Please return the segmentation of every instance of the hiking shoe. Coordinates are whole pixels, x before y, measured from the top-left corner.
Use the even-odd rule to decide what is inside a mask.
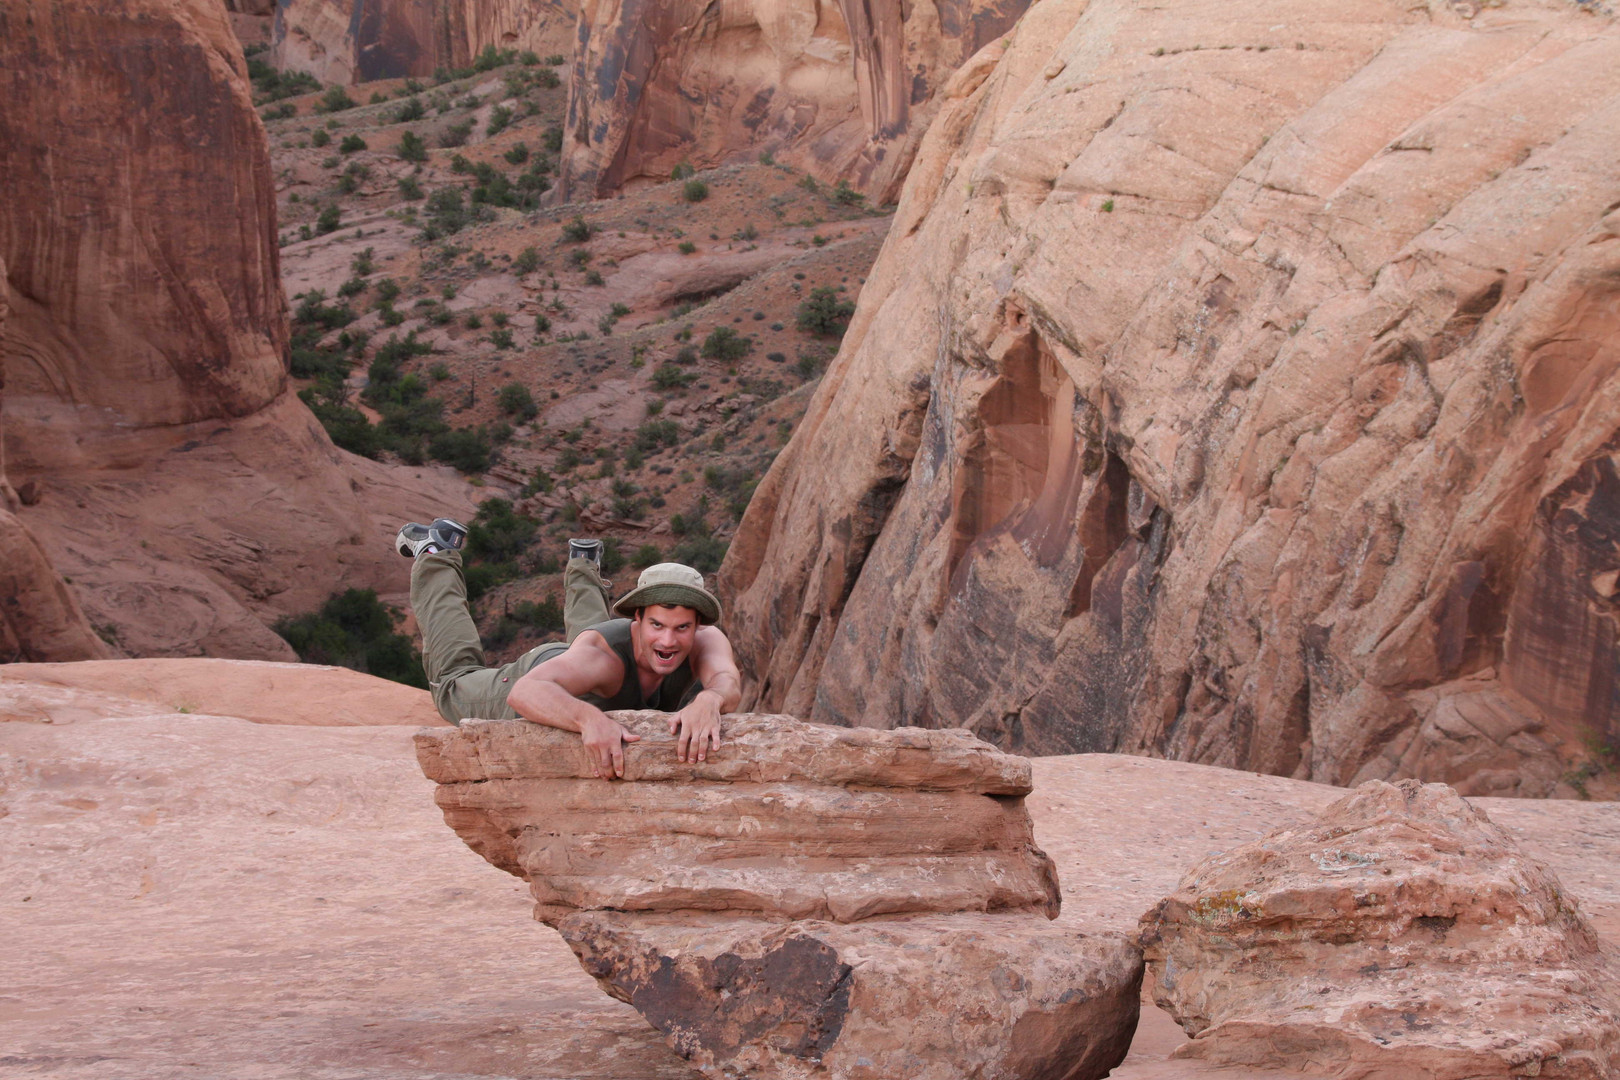
[[[592,562],[600,569],[602,563],[604,546],[602,541],[597,539],[574,539],[569,540],[568,559],[583,558]]]
[[[413,522],[408,522],[399,529],[396,538],[396,548],[403,557],[413,558],[423,550],[432,546],[428,526]]]
[[[396,537],[396,548],[403,557],[412,558],[424,553],[461,549],[465,544],[467,536],[467,527],[452,519],[438,517],[429,527],[411,521],[401,527]]]
[[[465,546],[468,535],[468,527],[459,522],[448,518],[436,518],[428,529],[429,536],[439,550],[460,550]]]

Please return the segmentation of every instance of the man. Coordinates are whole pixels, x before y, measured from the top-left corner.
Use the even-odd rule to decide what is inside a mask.
[[[564,577],[566,642],[545,643],[503,667],[487,667],[477,630],[468,608],[461,552],[468,534],[464,524],[442,517],[427,526],[411,522],[400,528],[395,547],[413,560],[411,602],[423,635],[423,661],[435,704],[445,719],[458,725],[463,718],[518,718],[580,733],[598,777],[623,777],[623,744],[640,738],[605,715],[605,711],[648,708],[671,712],[670,732],[677,735],[677,760],[699,762],[720,745],[720,714],[736,709],[741,697],[741,683],[729,641],[718,627],[719,605],[696,569],[672,562],[646,568],[634,589],[612,606],[621,618],[612,618],[608,609],[609,587],[600,575],[601,541],[571,540]]]

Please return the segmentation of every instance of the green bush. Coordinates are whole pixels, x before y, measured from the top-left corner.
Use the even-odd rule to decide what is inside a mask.
[[[526,143],[518,142],[508,149],[503,155],[506,161],[513,165],[521,165],[528,161],[530,153]]]
[[[319,148],[329,145],[331,137],[329,132],[322,128],[318,128],[311,134],[310,141],[312,146]]]
[[[486,127],[486,136],[492,137],[504,130],[511,122],[513,118],[513,110],[506,106],[495,106],[491,112]]]
[[[516,512],[511,501],[500,498],[491,498],[483,501],[470,523],[466,549],[470,559],[494,563],[514,563],[525,552],[532,541],[538,528],[538,522]]]
[[[341,227],[341,210],[337,204],[333,203],[323,208],[318,216],[316,224],[316,233],[321,235],[328,234],[335,231]]]
[[[537,247],[529,246],[523,249],[513,261],[512,268],[518,275],[525,275],[533,272],[539,268],[540,259]]]
[[[670,559],[690,566],[704,573],[712,573],[718,570],[728,549],[728,543],[709,534],[696,535],[690,534],[674,547]]]
[[[632,564],[644,568],[664,561],[663,553],[656,544],[648,543],[640,546],[630,560]]]
[[[364,139],[358,134],[349,134],[342,139],[339,145],[340,153],[347,154],[367,149],[368,145]]]
[[[655,388],[662,390],[671,390],[686,387],[695,377],[674,364],[666,362],[655,369],[652,375],[652,382]]]
[[[331,596],[316,613],[279,620],[274,627],[304,662],[342,666],[420,688],[428,687],[419,655],[409,639],[395,630],[400,615],[380,603],[374,590],[351,589]]]
[[[839,180],[832,193],[833,200],[842,205],[855,205],[864,201],[866,196],[850,187],[846,180]]]
[[[823,336],[842,336],[855,311],[855,304],[847,300],[841,300],[834,288],[823,286],[813,289],[809,297],[799,305],[796,318],[796,325],[800,330]]]
[[[705,200],[709,194],[709,187],[703,180],[694,179],[686,181],[682,189],[682,196],[687,203],[696,203]]]
[[[399,191],[402,198],[408,201],[419,201],[425,196],[417,179],[412,176],[404,176],[399,178],[397,182]]]
[[[497,403],[503,413],[521,420],[533,419],[538,413],[538,408],[529,390],[521,384],[511,383],[502,387],[497,396]]]
[[[428,441],[427,452],[434,459],[451,465],[464,473],[473,474],[487,471],[493,460],[494,446],[489,434],[483,426],[473,428],[449,429],[434,436]]]
[[[724,362],[733,361],[744,357],[752,350],[753,342],[751,338],[744,337],[728,326],[721,326],[714,329],[704,340],[701,351],[704,357]]]
[[[536,73],[535,80],[536,84],[543,89],[557,89],[561,84],[561,80],[555,71],[549,68],[545,68]]]
[[[332,113],[349,109],[355,107],[356,103],[353,99],[349,97],[342,86],[334,85],[329,88],[315,106],[316,112]]]
[[[684,255],[689,255],[695,253],[697,249],[695,243],[689,240],[683,240],[678,246],[678,251]]]
[[[425,108],[420,98],[413,95],[400,105],[393,113],[393,119],[395,123],[419,121],[425,116]]]
[[[577,215],[562,227],[562,240],[573,243],[583,243],[589,240],[595,229],[591,224],[585,221],[581,215]]]
[[[471,120],[460,124],[451,125],[442,131],[438,137],[439,145],[444,148],[453,148],[463,146],[471,134],[473,125]]]
[[[416,162],[424,162],[428,160],[428,152],[425,141],[413,131],[407,130],[402,133],[397,150],[397,156],[402,160]]]
[[[547,128],[543,136],[543,142],[547,151],[553,154],[557,154],[561,152],[563,137],[563,128],[559,125],[552,125]]]

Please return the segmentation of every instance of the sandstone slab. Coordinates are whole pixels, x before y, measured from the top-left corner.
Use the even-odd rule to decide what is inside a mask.
[[[1395,1075],[1455,1080],[1491,1075],[1608,1079],[1620,1068],[1620,970],[1555,874],[1525,855],[1507,832],[1447,787],[1408,780],[1395,785],[1372,781],[1325,809],[1311,825],[1285,829],[1202,862],[1143,921],[1143,937],[1156,979],[1156,997],[1194,1038],[1180,1053],[1219,1064],[1284,1066],[1336,1077]]]
[[[627,745],[624,782],[605,783],[595,778],[577,735],[520,721],[467,721],[460,728],[426,731],[416,737],[419,756],[450,826],[491,863],[529,880],[540,918],[552,923],[574,910],[749,912],[782,920],[815,918],[849,922],[880,914],[1034,909],[1055,917],[1061,899],[1052,863],[1036,846],[1022,796],[1029,791],[1028,763],[1000,753],[960,731],[855,732],[819,727],[781,716],[736,717],[720,752],[696,766],[679,764],[663,713],[624,714],[624,722],[642,741]]]
[[[1102,1076],[1124,1057],[1135,1029],[1142,969],[1140,954],[1129,938],[1118,934],[1053,933],[1045,919],[1025,914],[908,917],[859,923],[741,921],[730,916],[645,918],[610,912],[583,912],[563,918],[558,927],[585,967],[609,994],[636,1007],[677,1051],[709,1076],[782,1078],[1050,1080]]]

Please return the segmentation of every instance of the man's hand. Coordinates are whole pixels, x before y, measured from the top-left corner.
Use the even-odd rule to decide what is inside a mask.
[[[698,693],[690,704],[669,719],[671,734],[679,733],[677,748],[677,759],[683,763],[704,762],[710,749],[718,750],[720,743],[720,696],[706,690]]]
[[[581,729],[582,742],[592,762],[594,773],[597,777],[622,778],[624,774],[624,757],[622,743],[639,741],[640,736],[627,731],[618,723],[599,713],[583,721]]]

